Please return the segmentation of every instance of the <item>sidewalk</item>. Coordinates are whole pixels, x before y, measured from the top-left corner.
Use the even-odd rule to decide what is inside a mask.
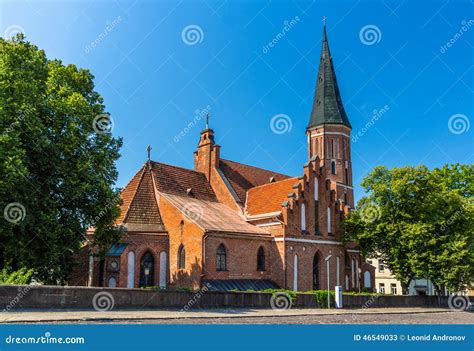
[[[339,310],[333,309],[329,310],[325,309],[293,309],[283,310],[261,309],[227,309],[195,310],[186,312],[182,312],[178,310],[129,310],[113,311],[75,310],[28,310],[5,312],[0,313],[0,323],[18,323],[41,322],[48,323],[61,322],[88,321],[90,322],[107,320],[108,321],[121,321],[125,320],[129,321],[154,320],[168,320],[188,318],[208,319],[219,318],[236,318],[235,323],[239,323],[238,318],[274,317],[307,316],[349,315],[398,314],[431,313],[450,312],[450,309],[432,308],[372,308],[368,309],[356,309],[358,310],[344,309]]]

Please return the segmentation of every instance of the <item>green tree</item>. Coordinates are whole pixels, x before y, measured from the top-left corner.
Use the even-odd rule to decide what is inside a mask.
[[[102,97],[94,90],[93,77],[89,71],[72,65],[64,65],[58,60],[48,60],[44,52],[25,40],[21,34],[10,40],[0,39],[0,204],[3,216],[0,220],[0,265],[14,271],[25,267],[34,270],[34,278],[45,283],[64,283],[73,266],[74,256],[84,243],[86,228],[96,227],[95,245],[102,248],[117,240],[122,232],[113,228],[113,223],[118,214],[119,193],[113,187],[117,178],[116,163],[123,140],[114,138],[108,129],[111,119],[105,112]]]
[[[359,243],[364,254],[369,257],[377,257],[385,261],[389,268],[400,282],[405,293],[411,280],[415,277],[429,278],[440,292],[444,286],[453,291],[460,290],[471,284],[474,279],[474,213],[472,205],[474,179],[473,165],[457,165],[436,168],[431,171],[424,166],[395,168],[390,170],[384,167],[376,167],[361,183],[368,195],[359,201],[356,208],[345,221],[345,240],[353,240]]]

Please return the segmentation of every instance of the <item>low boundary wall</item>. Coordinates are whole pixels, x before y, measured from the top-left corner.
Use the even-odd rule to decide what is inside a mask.
[[[202,290],[198,292],[158,291],[142,289],[104,288],[84,287],[40,286],[24,286],[2,285],[0,289],[0,311],[13,311],[17,309],[55,308],[90,309],[96,307],[104,309],[112,304],[114,310],[125,309],[179,309],[214,308],[271,308],[272,293],[240,292],[210,292]],[[448,297],[426,296],[396,296],[386,295],[376,296],[354,295],[343,295],[343,308],[401,307],[448,307]],[[314,295],[299,293],[292,307],[297,308],[318,308]]]

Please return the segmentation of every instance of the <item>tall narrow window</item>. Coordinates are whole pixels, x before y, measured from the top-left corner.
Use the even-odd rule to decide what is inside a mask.
[[[315,155],[318,155],[319,153],[319,143],[317,138],[315,138]]]
[[[185,269],[185,249],[183,245],[180,245],[179,249],[178,250],[178,269]]]
[[[303,202],[301,205],[301,231],[304,232],[306,231],[306,220],[305,205]]]
[[[220,244],[218,248],[217,247],[216,258],[216,270],[219,271],[226,271],[227,269],[226,249],[223,244]]]
[[[315,229],[315,234],[318,235],[320,234],[319,229],[319,208],[318,204],[319,196],[319,183],[317,178],[315,176],[314,183],[314,212],[315,226],[314,231]]]
[[[314,183],[314,200],[317,201],[319,200],[319,193],[318,180],[315,176]]]
[[[331,209],[329,206],[327,209],[327,226],[328,234],[332,234],[332,230],[331,215]]]
[[[345,182],[348,186],[349,184],[348,169],[346,166],[345,171]]]
[[[331,158],[334,158],[334,140],[331,140]]]
[[[336,165],[335,161],[331,161],[331,172],[332,174],[336,174]]]
[[[257,271],[265,271],[265,252],[263,247],[262,246],[258,249],[257,256]]]

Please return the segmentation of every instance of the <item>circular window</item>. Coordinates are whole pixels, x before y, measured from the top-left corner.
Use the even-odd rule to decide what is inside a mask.
[[[111,264],[111,268],[113,269],[117,269],[118,267],[118,262],[116,261],[112,261]]]

